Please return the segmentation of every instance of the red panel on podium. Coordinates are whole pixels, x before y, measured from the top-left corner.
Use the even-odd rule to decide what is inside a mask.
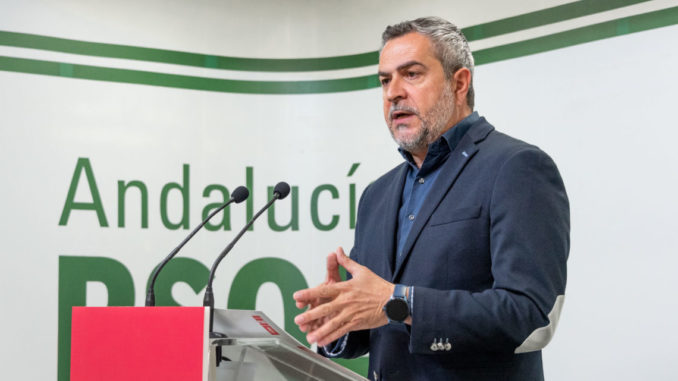
[[[200,307],[74,307],[72,313],[71,372],[71,381],[154,380],[198,381],[203,379],[203,356],[206,338],[205,321],[206,308]]]

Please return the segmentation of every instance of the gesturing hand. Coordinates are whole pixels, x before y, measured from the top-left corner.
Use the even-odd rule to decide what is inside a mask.
[[[293,295],[298,308],[309,306],[308,310],[295,318],[295,322],[302,332],[307,332],[307,341],[322,346],[326,345],[341,337],[350,331],[374,328],[387,324],[388,321],[383,311],[383,307],[393,293],[394,285],[381,278],[364,266],[357,263],[346,256],[342,248],[338,248],[336,252],[329,255],[327,260],[328,274],[325,282],[316,287],[298,291]],[[352,279],[347,281],[340,281],[338,270],[338,265],[342,266],[352,275]]]
[[[339,270],[339,265],[336,257],[336,253],[332,252],[327,257],[326,267],[327,271],[325,281],[320,285],[316,287],[316,289],[321,286],[327,286],[342,281]],[[322,304],[328,303],[332,299],[322,295],[318,295],[310,296],[306,299],[301,299],[297,298],[297,292],[294,296],[297,308],[301,309],[307,306],[311,309],[313,309]],[[298,324],[301,331],[306,332],[313,331],[328,320],[331,316],[326,316],[317,320],[306,324]],[[338,248],[337,251],[343,251],[343,248]]]

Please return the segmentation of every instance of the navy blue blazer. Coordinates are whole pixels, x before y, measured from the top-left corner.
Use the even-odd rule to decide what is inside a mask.
[[[443,166],[441,172],[420,211],[405,244],[402,263],[395,268],[396,232],[401,195],[408,164],[403,163],[372,183],[363,193],[359,206],[352,258],[388,281],[414,286],[411,326],[390,324],[373,330],[351,332],[339,357],[354,358],[369,352],[369,378],[375,380],[518,380],[522,381],[543,380],[541,350],[551,338],[563,303],[566,281],[566,262],[569,250],[569,204],[561,177],[552,159],[538,148],[496,131],[483,117],[469,129]]]

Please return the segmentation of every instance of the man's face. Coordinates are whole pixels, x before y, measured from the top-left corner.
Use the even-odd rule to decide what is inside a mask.
[[[426,152],[427,146],[451,126],[454,112],[454,99],[451,80],[446,79],[442,65],[435,55],[432,44],[428,37],[413,32],[388,41],[382,50],[379,62],[379,75],[382,86],[384,116],[388,127],[394,139],[400,147],[414,154]]]

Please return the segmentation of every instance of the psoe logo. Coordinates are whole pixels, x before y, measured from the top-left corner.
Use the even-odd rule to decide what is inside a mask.
[[[264,320],[261,316],[257,315],[253,315],[252,317],[267,331],[272,335],[279,335],[279,333],[270,325],[266,322]]]

